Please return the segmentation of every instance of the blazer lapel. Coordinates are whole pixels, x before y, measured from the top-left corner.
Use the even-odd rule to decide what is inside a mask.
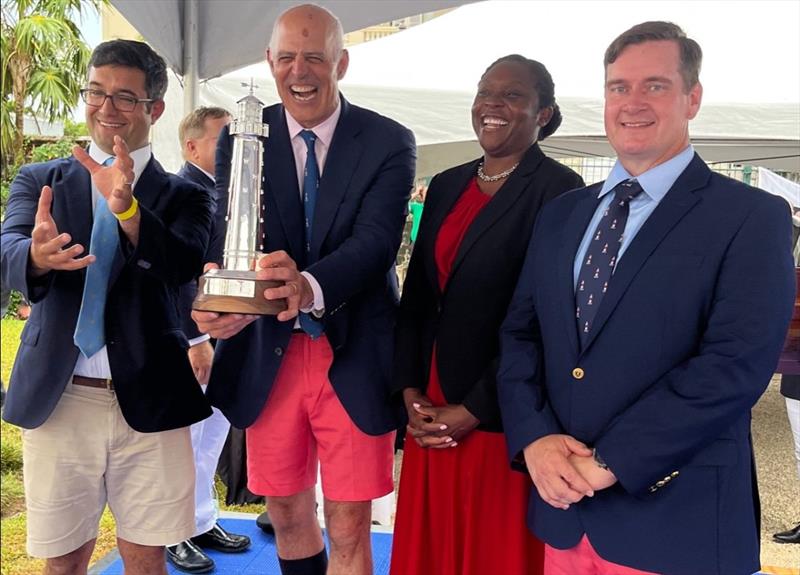
[[[537,145],[532,145],[524,155],[517,169],[482,210],[477,215],[467,230],[459,246],[451,272],[451,277],[456,273],[465,256],[480,237],[484,233],[515,205],[521,194],[525,191],[543,160],[544,156]]]
[[[684,216],[700,199],[694,192],[707,184],[710,171],[696,154],[694,159],[678,178],[666,195],[641,228],[620,260],[609,285],[608,291],[601,303],[588,338],[584,347],[585,352],[599,333],[640,269],[661,242]]]
[[[93,225],[92,195],[92,185],[89,173],[76,159],[72,158],[67,168],[52,184],[54,200],[53,205],[54,217],[59,224],[59,232],[69,232],[74,242],[82,245],[85,249],[84,255],[89,254],[92,224]],[[63,215],[63,219],[55,214],[56,205]]]
[[[163,169],[152,155],[149,161],[135,185],[134,191],[134,195],[141,206],[145,207],[154,212],[159,199],[168,186],[168,177]],[[109,277],[109,291],[121,272],[125,264],[125,258],[121,249],[118,249],[112,265]]]
[[[331,142],[320,181],[312,226],[311,261],[319,260],[322,244],[330,229],[336,214],[348,189],[349,183],[362,155],[363,148],[357,137],[361,127],[351,115],[349,103],[341,96],[341,114]]]
[[[305,251],[303,245],[304,232],[303,209],[295,166],[294,153],[290,141],[283,106],[276,106],[266,109],[272,111],[271,117],[265,112],[265,120],[270,126],[270,134],[264,149],[264,167],[266,180],[269,184],[269,189],[264,191],[271,195],[277,207],[279,218],[293,258],[301,265],[305,260]],[[264,233],[268,236],[276,230],[265,229]]]
[[[574,260],[584,234],[600,201],[597,195],[600,189],[600,185],[594,185],[586,189],[583,193],[583,197],[579,199],[565,224],[558,259],[558,268],[556,272],[557,293],[562,295],[560,304],[562,318],[562,322],[565,327],[572,350],[577,356],[579,345],[577,329],[574,278]]]
[[[435,192],[438,196],[435,203],[427,200],[423,210],[430,210],[429,220],[425,228],[436,231],[427,237],[424,245],[420,244],[413,249],[422,249],[426,271],[430,284],[434,287],[436,295],[441,295],[435,258],[435,245],[439,230],[443,222],[461,196],[475,173],[479,159],[454,171],[450,177],[437,179],[437,184]]]

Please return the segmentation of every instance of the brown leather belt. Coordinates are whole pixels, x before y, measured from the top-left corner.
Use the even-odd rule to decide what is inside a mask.
[[[73,375],[72,384],[82,386],[112,390],[114,389],[113,382],[111,379],[99,378],[94,378],[77,375]]]

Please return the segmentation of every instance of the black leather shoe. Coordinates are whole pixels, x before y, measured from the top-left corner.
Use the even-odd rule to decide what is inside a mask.
[[[175,545],[166,547],[166,553],[168,560],[180,570],[189,573],[206,573],[212,571],[215,567],[214,562],[199,548],[191,542],[191,540],[187,540]]]
[[[192,538],[192,542],[199,547],[211,549],[223,552],[234,553],[245,551],[250,546],[250,540],[247,536],[228,533],[216,522],[214,527],[207,532]]]
[[[274,527],[267,511],[265,511],[258,516],[256,520],[256,525],[266,533],[271,534],[275,533]]]
[[[772,536],[774,540],[780,543],[791,543],[800,544],[800,522],[795,527],[786,531],[777,533]]]

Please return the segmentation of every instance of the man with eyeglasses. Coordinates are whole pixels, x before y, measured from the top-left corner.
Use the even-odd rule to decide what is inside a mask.
[[[73,157],[23,167],[11,187],[1,239],[2,283],[20,291],[34,304],[31,316],[22,334],[3,417],[23,429],[23,454],[27,512],[27,553],[46,559],[45,574],[85,573],[94,547],[101,513],[107,503],[116,519],[118,548],[128,575],[166,575],[164,547],[194,535],[194,462],[188,426],[212,414],[192,371],[176,305],[178,288],[200,270],[210,234],[213,200],[207,191],[164,171],[151,154],[149,128],[163,114],[167,78],[165,62],[144,43],[117,39],[97,46],[90,59],[87,86],[81,91],[91,143],[88,152],[76,146]]]

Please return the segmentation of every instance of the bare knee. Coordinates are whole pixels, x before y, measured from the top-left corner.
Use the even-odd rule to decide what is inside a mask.
[[[167,575],[166,565],[165,550],[164,546],[151,546],[141,545],[117,538],[118,547],[125,569],[125,575]]]
[[[62,556],[47,559],[44,568],[43,575],[71,575],[87,573],[89,563],[96,539],[92,539],[77,549],[69,553]]]
[[[371,502],[338,502],[325,500],[325,509],[326,526],[332,547],[348,548],[360,545],[369,537],[371,514]]]
[[[310,490],[299,494],[283,497],[267,497],[267,508],[270,519],[277,532],[285,532],[306,529],[310,526],[318,526],[316,515],[314,493]]]

